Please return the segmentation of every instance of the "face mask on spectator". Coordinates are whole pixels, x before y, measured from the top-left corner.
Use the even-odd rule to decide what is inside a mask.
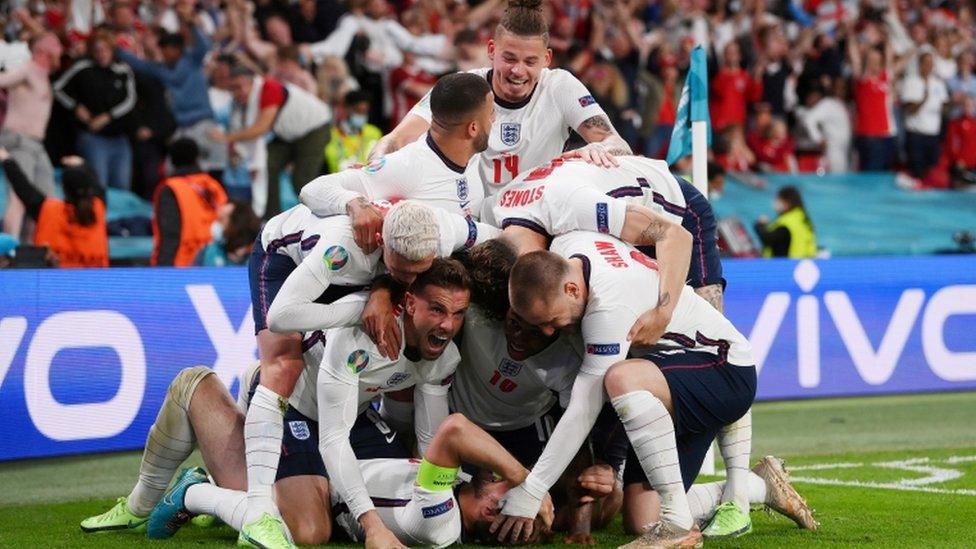
[[[354,131],[359,131],[367,124],[368,120],[368,116],[364,114],[357,113],[353,113],[348,117],[347,122],[350,128]]]

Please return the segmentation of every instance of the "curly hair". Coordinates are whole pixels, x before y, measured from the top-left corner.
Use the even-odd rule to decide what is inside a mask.
[[[488,317],[497,320],[504,320],[509,308],[508,289],[508,275],[517,258],[517,253],[514,247],[505,240],[500,238],[487,241],[470,249],[468,253],[460,258],[467,268],[473,283],[471,301],[483,309]]]

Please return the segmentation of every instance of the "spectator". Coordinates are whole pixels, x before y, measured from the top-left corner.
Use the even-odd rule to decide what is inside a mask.
[[[227,196],[219,182],[201,170],[198,164],[199,150],[195,142],[187,138],[179,138],[170,146],[170,155],[173,171],[171,176],[163,180],[157,188],[153,202],[153,249],[150,264],[154,266],[169,266],[184,267],[194,265],[198,255],[213,238],[212,226],[227,203]]]
[[[350,75],[348,67],[343,59],[332,56],[327,56],[320,61],[316,72],[318,95],[323,101],[330,105],[335,105],[341,103],[346,94],[351,91],[361,89],[358,81]]]
[[[317,83],[314,77],[302,66],[300,56],[299,50],[295,45],[278,47],[274,69],[269,75],[281,82],[293,84],[312,94],[317,94]]]
[[[849,112],[844,104],[831,93],[818,84],[814,84],[808,90],[803,106],[797,110],[797,117],[811,141],[822,146],[825,152],[827,171],[831,173],[846,173],[849,169],[849,158],[852,134]]]
[[[945,151],[949,167],[950,183],[955,187],[968,187],[976,184],[976,97],[966,97],[963,102],[963,110],[961,116],[951,121],[946,132],[945,145]]]
[[[772,206],[777,213],[776,219],[771,222],[764,216],[760,217],[753,226],[763,245],[763,257],[815,258],[817,250],[816,238],[813,226],[798,190],[792,186],[785,186],[778,191]]]
[[[739,44],[733,41],[726,44],[722,57],[722,65],[711,81],[709,101],[709,111],[714,130],[719,131],[732,124],[745,125],[747,121],[748,104],[759,102],[762,96],[762,81],[759,75],[751,75],[741,67],[742,59]]]
[[[271,131],[273,138],[267,145],[267,200],[263,218],[268,219],[281,211],[279,184],[281,174],[289,163],[293,164],[292,184],[297,196],[303,185],[321,173],[323,164],[322,155],[330,136],[329,125],[331,118],[331,109],[315,96],[289,83],[283,84],[274,79],[255,75],[247,68],[239,66],[234,69],[232,91],[237,107],[242,110],[244,127],[226,134],[217,128],[212,131],[209,136],[217,142],[233,144],[262,138]]]
[[[783,32],[781,25],[769,25],[759,31],[759,39],[762,46],[760,57],[756,62],[756,71],[761,74],[762,84],[762,101],[770,106],[772,113],[777,116],[783,116],[787,113],[788,107],[787,95],[792,76],[792,68],[787,58],[790,45]]]
[[[903,81],[901,97],[905,109],[906,143],[908,166],[913,176],[920,179],[926,178],[929,170],[939,161],[941,143],[940,139],[943,111],[949,99],[948,91],[944,81],[934,73],[934,55],[927,52],[919,57],[919,76],[909,76]]]
[[[58,68],[63,48],[54,34],[47,33],[36,37],[30,44],[31,59],[0,74],[0,88],[7,90],[7,110],[0,136],[0,147],[4,147],[26,176],[25,181],[44,197],[54,195],[54,179],[53,168],[44,147],[43,142],[52,107],[53,97],[49,74]],[[4,216],[3,231],[27,241],[33,233],[30,221],[24,223],[25,208],[11,188],[7,209]]]
[[[122,49],[116,51],[117,57],[129,65],[138,73],[144,73],[158,79],[166,88],[171,111],[177,126],[173,138],[187,137],[196,141],[201,150],[201,165],[207,170],[221,170],[226,163],[226,147],[207,138],[208,132],[216,127],[214,115],[209,102],[208,87],[203,68],[204,60],[212,43],[195,22],[192,4],[188,11],[182,3],[178,5],[185,33],[193,37],[188,47],[183,34],[165,33],[159,39],[159,47],[163,62],[154,62],[141,59]]]
[[[368,95],[360,91],[352,91],[347,94],[342,105],[336,110],[336,124],[332,127],[330,140],[325,149],[325,157],[329,173],[334,173],[348,168],[355,165],[365,164],[369,153],[382,136],[381,130],[368,122],[368,115],[370,108]]]
[[[0,147],[0,160],[12,190],[23,204],[27,215],[38,223],[33,240],[35,245],[48,247],[61,267],[105,267],[109,266],[108,241],[104,191],[92,172],[84,166],[80,158],[71,156],[63,160],[62,186],[64,194],[64,200],[53,197],[46,197],[32,185],[16,160],[4,148]]]
[[[765,126],[761,131],[761,136],[753,149],[760,170],[765,171],[783,173],[795,173],[797,169],[797,162],[795,156],[795,146],[785,121],[779,118],[774,118],[771,123]]]
[[[855,142],[861,171],[882,171],[892,168],[895,151],[895,125],[893,109],[893,93],[887,68],[890,64],[885,60],[892,55],[889,47],[884,53],[876,48],[870,48],[862,55],[858,50],[853,33],[848,38],[848,50],[854,84],[854,126]]]
[[[205,266],[220,266],[245,264],[261,228],[261,222],[259,218],[247,203],[235,200],[229,200],[226,206],[220,210],[217,221],[213,226],[214,230],[213,240],[203,251],[199,263]]]
[[[135,79],[130,67],[114,58],[111,39],[105,33],[95,33],[88,39],[88,57],[78,61],[59,78],[55,85],[55,96],[64,108],[71,111],[82,126],[77,138],[77,147],[86,162],[94,171],[101,184],[127,190],[131,188],[132,160],[132,151],[127,134],[131,129],[131,113],[136,103],[136,88]]]
[[[487,50],[484,46],[484,41],[475,30],[466,29],[457,33],[454,40],[457,67],[459,71],[467,71],[490,65],[490,60],[487,54]]]
[[[737,125],[729,125],[722,132],[720,141],[716,147],[716,162],[729,172],[748,172],[756,162],[756,158],[746,142],[743,126]]]
[[[392,102],[392,110],[390,114],[390,126],[395,127],[406,115],[414,105],[432,89],[438,78],[437,76],[425,70],[416,64],[416,56],[406,51],[403,56],[403,64],[391,72],[389,80]]]
[[[314,43],[325,39],[334,31],[337,22],[345,11],[341,2],[334,0],[298,0],[297,4],[293,3],[290,10],[289,19],[292,36],[297,43]]]
[[[952,100],[955,107],[953,115],[958,115],[966,97],[976,98],[976,75],[974,75],[974,68],[976,68],[976,55],[971,49],[960,53],[958,60],[958,70],[956,76],[947,82],[947,86]]]

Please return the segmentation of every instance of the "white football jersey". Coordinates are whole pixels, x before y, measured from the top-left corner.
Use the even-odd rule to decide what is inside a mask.
[[[382,248],[366,255],[355,242],[349,216],[343,215],[321,217],[316,215],[306,206],[300,204],[270,219],[262,232],[262,243],[267,251],[289,256],[297,265],[310,256],[322,259],[312,265],[314,274],[320,281],[343,285],[358,285],[370,283],[382,270]],[[456,251],[470,247],[496,236],[499,232],[496,228],[476,222],[469,218],[438,208],[432,208],[438,224],[440,243],[439,257],[448,257]]]
[[[491,215],[486,214],[484,219],[504,228],[509,225],[525,226],[548,235],[558,235],[574,230],[584,230],[619,235],[623,224],[627,201],[640,204],[680,224],[686,209],[685,199],[677,179],[669,170],[666,162],[639,156],[620,156],[618,167],[604,168],[576,159],[555,159],[546,165],[522,174],[485,204],[492,209]]]
[[[459,352],[453,342],[449,343],[440,357],[433,361],[421,360],[415,363],[404,356],[402,342],[398,359],[394,361],[382,356],[374,343],[361,327],[341,327],[323,331],[324,346],[319,363],[309,363],[309,357],[314,355],[306,352],[306,366],[292,394],[291,402],[299,412],[311,418],[318,418],[317,405],[317,384],[320,375],[328,375],[339,381],[357,384],[358,390],[359,413],[363,412],[375,396],[413,386],[425,385],[429,394],[447,394],[460,358]],[[313,333],[306,336],[303,348],[310,344]],[[397,317],[398,326],[403,330],[403,318]]]
[[[370,459],[358,461],[369,496],[378,514],[386,527],[405,545],[444,547],[460,541],[462,528],[459,505],[452,490],[433,492],[422,488],[415,483],[421,459]],[[335,489],[330,489],[332,505],[336,511],[334,520],[356,542],[364,542],[365,534],[361,524],[355,520],[345,507],[342,499]]]
[[[300,204],[275,216],[266,223],[261,236],[262,243],[268,253],[287,255],[298,265],[309,256],[320,257],[321,261],[315,262],[314,271],[317,277],[332,284],[351,285],[367,284],[377,275],[382,257],[381,249],[367,255],[355,244],[351,225],[348,216],[318,217],[306,207]]]
[[[518,103],[509,103],[495,96],[495,119],[489,139],[488,149],[477,156],[479,173],[484,186],[485,196],[491,196],[521,173],[546,163],[562,153],[571,129],[575,130],[588,119],[605,113],[585,86],[571,73],[561,69],[542,69],[538,83],[528,98]],[[429,123],[432,118],[428,93],[410,112],[423,118]],[[468,71],[484,76],[490,84],[492,75],[490,67]]]
[[[603,375],[613,364],[626,359],[630,344],[626,337],[636,318],[657,305],[659,279],[656,262],[633,247],[611,236],[591,232],[575,231],[553,239],[550,250],[567,259],[577,258],[582,261],[589,293],[580,328],[584,346],[582,371],[595,375]],[[724,356],[730,365],[753,366],[750,343],[724,316],[686,285],[681,294],[666,332],[656,347],[670,348],[683,347]]]
[[[476,216],[480,213],[484,191],[477,173],[477,160],[473,156],[466,166],[457,165],[444,155],[429,133],[425,133],[421,138],[394,152],[378,158],[360,169],[352,169],[318,177],[303,188],[302,199],[316,214],[324,216],[345,214],[348,201],[360,196],[370,200],[391,200],[411,199],[464,216]]]
[[[461,359],[450,395],[452,411],[461,413],[480,427],[491,430],[513,430],[530,425],[556,403],[555,391],[566,403],[582,359],[582,348],[578,337],[562,335],[541,352],[523,361],[516,361],[508,355],[503,322],[487,318],[475,305],[467,311],[460,345]]]

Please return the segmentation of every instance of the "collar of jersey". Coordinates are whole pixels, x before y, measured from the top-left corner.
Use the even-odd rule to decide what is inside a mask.
[[[514,110],[520,109],[526,106],[531,100],[538,86],[538,82],[531,92],[523,99],[516,102],[510,102],[503,99],[496,94],[492,86],[492,90],[495,104],[505,109]],[[492,85],[492,80],[493,70],[489,70],[485,77],[490,85]]]
[[[578,259],[581,261],[583,270],[584,280],[587,290],[589,291],[590,282],[591,266],[590,261],[588,257],[582,254],[574,254],[570,256],[570,259]]]
[[[466,167],[455,163],[445,155],[433,139],[429,131],[426,138],[426,143],[448,168],[457,173],[464,174]]]

